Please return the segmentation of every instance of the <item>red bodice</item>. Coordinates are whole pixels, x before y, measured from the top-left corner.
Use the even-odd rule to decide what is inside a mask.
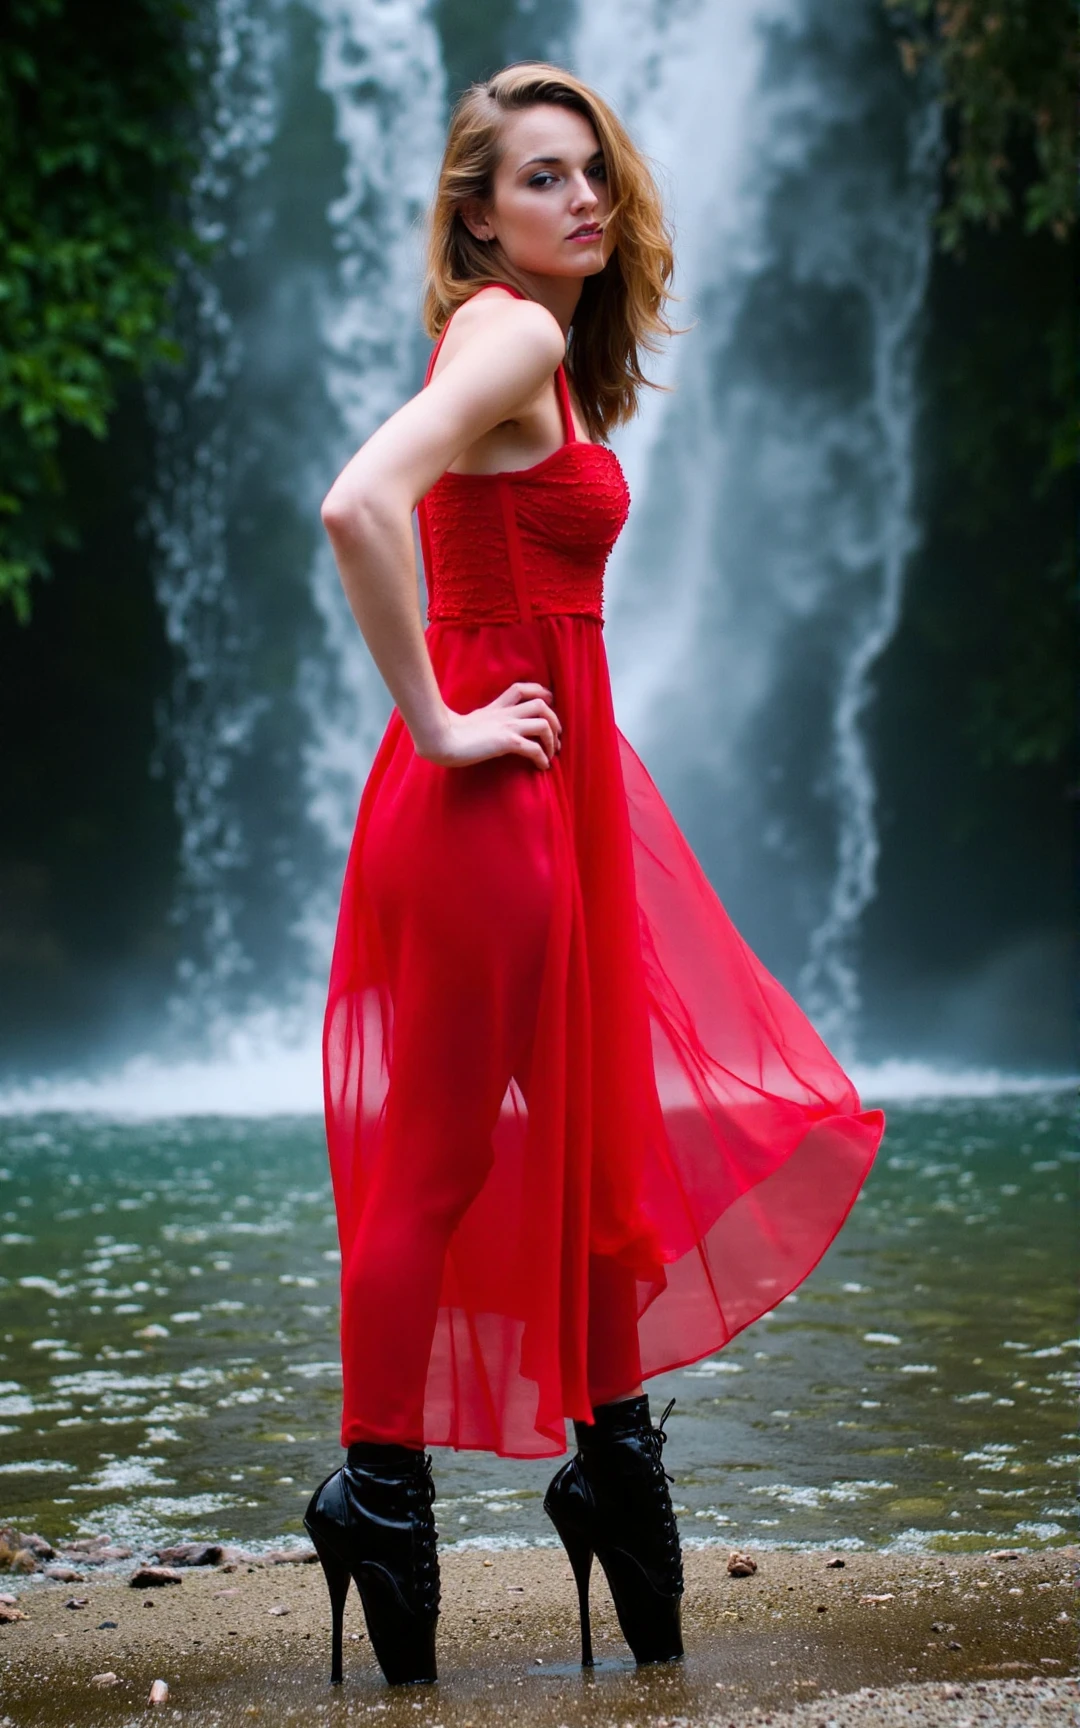
[[[528,614],[521,603],[514,567],[520,558],[525,593],[532,615],[575,614],[602,619],[603,577],[607,559],[627,516],[630,495],[617,456],[605,446],[577,441],[565,443],[543,462],[526,470],[489,475],[443,474],[420,506],[426,521],[425,557],[429,621],[465,624],[513,622]]]
[[[430,622],[477,625],[564,614],[602,619],[604,566],[629,513],[629,492],[619,461],[610,447],[576,439],[565,372],[561,365],[555,377],[566,442],[530,468],[487,474],[444,473],[419,504]],[[439,350],[436,346],[428,370],[428,380]]]

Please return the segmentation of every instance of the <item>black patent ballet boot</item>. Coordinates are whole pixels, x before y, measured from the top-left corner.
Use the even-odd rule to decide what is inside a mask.
[[[346,1464],[321,1483],[312,1496],[303,1520],[325,1574],[332,1608],[332,1649],[331,1684],[342,1682],[342,1621],[351,1577],[357,1586],[374,1655],[389,1684],[432,1682],[437,1678],[435,1643],[440,1594],[430,1454],[401,1446],[360,1443],[349,1447]]]
[[[589,1607],[589,1581],[594,1553],[609,1583],[620,1627],[638,1664],[674,1661],[683,1655],[680,1609],[683,1578],[678,1532],[661,1455],[667,1437],[663,1426],[673,1406],[672,1398],[655,1429],[651,1423],[647,1395],[595,1408],[595,1424],[574,1423],[578,1452],[553,1478],[543,1503],[566,1549],[578,1588],[583,1666],[593,1665]]]

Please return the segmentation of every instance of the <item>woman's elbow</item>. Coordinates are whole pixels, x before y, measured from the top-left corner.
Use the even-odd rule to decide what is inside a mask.
[[[346,541],[354,537],[358,526],[361,512],[356,501],[346,498],[344,492],[335,485],[330,490],[322,502],[320,514],[323,526],[332,542]]]
[[[390,492],[378,497],[370,484],[345,486],[336,481],[322,502],[321,520],[333,545],[338,549],[361,546],[396,525],[399,514],[409,517],[408,506],[403,504]]]

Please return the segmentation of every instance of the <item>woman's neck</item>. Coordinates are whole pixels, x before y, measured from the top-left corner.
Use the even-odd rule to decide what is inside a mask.
[[[542,305],[552,313],[567,336],[582,291],[582,279],[578,278],[552,276],[516,270],[513,279],[529,297]]]

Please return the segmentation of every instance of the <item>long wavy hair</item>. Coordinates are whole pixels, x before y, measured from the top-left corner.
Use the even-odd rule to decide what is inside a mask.
[[[506,280],[526,291],[497,242],[477,240],[464,222],[461,208],[471,200],[490,203],[506,114],[544,103],[573,109],[591,123],[602,151],[611,198],[610,226],[616,243],[604,270],[585,279],[572,323],[566,364],[591,438],[597,441],[635,414],[640,389],[655,386],[642,371],[643,351],[658,351],[662,340],[676,331],[665,315],[673,269],[672,237],[657,186],[647,162],[614,112],[595,92],[569,72],[543,62],[522,62],[506,67],[489,80],[469,86],[454,107],[431,213],[423,314],[427,334],[437,339],[455,309],[486,284]]]

